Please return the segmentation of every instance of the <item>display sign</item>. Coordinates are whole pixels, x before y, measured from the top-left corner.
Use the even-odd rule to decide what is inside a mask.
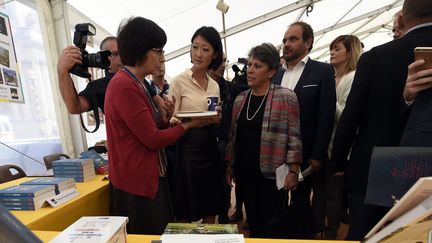
[[[0,102],[7,102],[24,103],[24,98],[22,88],[21,80],[20,80],[18,67],[14,44],[10,25],[10,21],[8,16],[0,12]]]

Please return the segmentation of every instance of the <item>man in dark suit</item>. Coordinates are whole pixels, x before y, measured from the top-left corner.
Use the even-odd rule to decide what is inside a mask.
[[[300,120],[303,158],[303,162],[301,166],[301,170],[306,169],[310,164],[315,172],[314,175],[306,177],[304,181],[298,185],[296,190],[293,193],[293,197],[301,197],[309,201],[312,184],[314,184],[314,196],[313,203],[315,214],[317,217],[317,231],[324,230],[325,196],[325,192],[323,183],[324,175],[324,170],[319,169],[327,159],[327,150],[329,141],[332,133],[335,111],[336,98],[334,72],[331,65],[310,59],[308,55],[313,46],[313,30],[309,24],[302,22],[296,22],[291,24],[285,33],[283,41],[284,45],[284,58],[286,62],[283,68],[279,70],[273,79],[273,83],[278,84],[293,90],[297,95],[300,111]],[[321,185],[318,189],[315,185]]]
[[[374,146],[398,146],[407,118],[407,114],[401,111],[401,107],[405,102],[402,96],[407,75],[407,66],[414,61],[414,48],[418,46],[430,46],[432,42],[432,0],[405,0],[402,11],[401,22],[406,32],[405,36],[372,49],[361,56],[351,90],[337,128],[333,145],[331,160],[335,172],[344,172],[347,166],[346,178],[350,192],[350,226],[347,239],[352,240],[360,240],[382,217],[389,209],[371,205],[364,203],[367,184],[371,154]],[[351,149],[350,164],[347,163],[347,158]]]

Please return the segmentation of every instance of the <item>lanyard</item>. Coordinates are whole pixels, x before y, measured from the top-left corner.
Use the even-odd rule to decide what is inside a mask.
[[[124,67],[122,69],[131,77],[137,82],[142,89],[147,98],[152,106],[153,115],[155,116],[155,120],[159,128],[160,124],[160,114],[154,103],[144,84],[141,82],[139,80],[128,68]],[[145,80],[142,82],[146,82]]]

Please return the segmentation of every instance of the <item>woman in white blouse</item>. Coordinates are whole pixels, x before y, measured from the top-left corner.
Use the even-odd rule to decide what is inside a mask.
[[[333,40],[330,46],[330,62],[334,67],[335,71],[336,89],[336,97],[337,95],[335,118],[333,132],[328,150],[329,156],[332,148],[334,134],[340,118],[345,106],[346,101],[351,89],[352,84],[355,74],[355,70],[360,56],[362,52],[362,45],[358,37],[351,35],[342,35]],[[325,231],[325,239],[336,239],[337,231],[339,227],[344,206],[343,207],[344,177],[341,175],[332,175],[331,166],[328,166],[326,172],[326,206],[327,225]]]
[[[213,124],[201,128],[189,130],[182,139],[176,143],[176,155],[175,174],[171,177],[173,181],[173,196],[175,213],[178,220],[187,221],[195,221],[203,218],[203,223],[215,223],[215,216],[221,211],[223,204],[223,173]],[[190,55],[193,66],[172,79],[171,84],[171,94],[176,100],[174,113],[182,112],[199,112],[208,110],[208,97],[216,98],[220,101],[218,83],[207,74],[209,69],[216,70],[222,62],[223,56],[222,44],[218,31],[212,27],[203,26],[196,31],[191,40],[191,48]]]

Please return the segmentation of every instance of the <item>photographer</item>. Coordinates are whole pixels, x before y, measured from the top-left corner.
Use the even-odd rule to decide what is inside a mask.
[[[105,93],[109,82],[115,74],[123,65],[121,61],[117,47],[117,38],[112,36],[106,38],[101,42],[100,49],[103,50],[108,50],[112,53],[108,58],[110,62],[110,66],[105,71],[105,77],[89,82],[86,88],[78,94],[75,88],[69,73],[72,68],[75,64],[82,64],[82,54],[79,48],[75,46],[69,46],[64,49],[59,59],[57,69],[59,80],[60,92],[70,114],[78,114],[92,110],[96,105],[104,112]],[[158,108],[161,112],[164,120],[169,120],[172,114],[174,107],[173,103],[169,101],[165,101],[160,97],[156,95],[156,91],[146,82],[146,86]]]
[[[68,110],[72,114],[79,114],[90,110],[94,107],[93,100],[93,95],[95,95],[97,100],[97,106],[104,112],[104,106],[105,92],[109,82],[114,75],[123,65],[120,59],[117,48],[117,41],[116,37],[107,37],[102,42],[100,46],[100,50],[108,50],[112,53],[108,58],[111,63],[109,67],[105,72],[105,77],[88,83],[87,87],[83,91],[78,94],[75,88],[70,75],[69,72],[75,64],[82,64],[82,58],[80,49],[75,46],[68,46],[63,50],[59,60],[57,68],[59,79],[60,91]]]

